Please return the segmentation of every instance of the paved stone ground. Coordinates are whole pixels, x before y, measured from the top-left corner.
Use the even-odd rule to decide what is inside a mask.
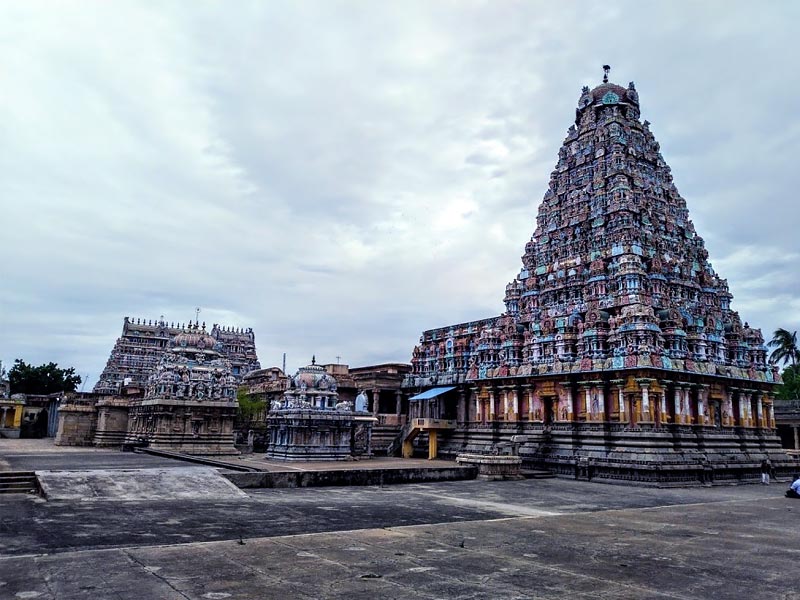
[[[800,502],[782,498],[784,485],[662,490],[576,482],[558,479],[492,483],[476,481],[361,488],[321,488],[253,490],[241,501],[172,500],[159,502],[49,501],[20,495],[0,498],[0,598],[477,598],[800,598],[796,582],[800,547]]]
[[[93,469],[119,469],[185,466],[190,463],[145,454],[122,452],[117,449],[104,449],[88,447],[70,447],[54,446],[52,439],[29,439],[15,440],[1,439],[0,444],[0,471],[9,470],[15,471]]]
[[[800,600],[797,576],[800,553],[800,501],[782,498],[785,484],[662,490],[554,479],[511,482],[464,481],[394,486],[248,490],[240,499],[78,500],[47,501],[31,495],[0,496],[0,598],[94,599],[333,598],[669,598],[701,599],[776,598]],[[15,468],[75,469],[189,466],[185,463],[150,456],[89,449],[57,449],[43,441],[37,446],[26,443],[0,446],[0,457]]]

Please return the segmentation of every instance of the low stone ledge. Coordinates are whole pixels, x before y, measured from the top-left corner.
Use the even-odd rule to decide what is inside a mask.
[[[222,475],[242,489],[255,488],[284,488],[342,486],[365,486],[464,480],[475,479],[478,469],[465,466],[435,468],[369,469],[348,469],[324,471],[258,472],[222,472]]]
[[[504,455],[464,454],[458,454],[455,461],[460,465],[476,467],[478,471],[477,478],[485,480],[515,480],[524,479],[521,473],[522,458],[518,456]]]

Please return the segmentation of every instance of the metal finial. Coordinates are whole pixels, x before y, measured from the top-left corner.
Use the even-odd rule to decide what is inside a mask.
[[[603,79],[603,83],[608,83],[608,75],[610,71],[611,67],[608,65],[603,65],[604,75]]]
[[[315,365],[316,363],[315,359],[315,355],[312,355],[312,365]]]

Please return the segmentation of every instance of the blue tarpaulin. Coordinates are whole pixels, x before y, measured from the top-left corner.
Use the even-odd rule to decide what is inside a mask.
[[[432,388],[410,398],[410,401],[430,399],[436,397],[454,389],[455,389],[455,386],[448,387],[440,387]]]

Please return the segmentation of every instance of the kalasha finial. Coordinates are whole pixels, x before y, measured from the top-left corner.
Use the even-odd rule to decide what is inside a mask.
[[[316,363],[315,359],[315,355],[312,355],[312,365],[315,365]]]
[[[608,75],[610,71],[611,67],[608,65],[603,65],[604,75],[603,79],[603,83],[608,83]]]

